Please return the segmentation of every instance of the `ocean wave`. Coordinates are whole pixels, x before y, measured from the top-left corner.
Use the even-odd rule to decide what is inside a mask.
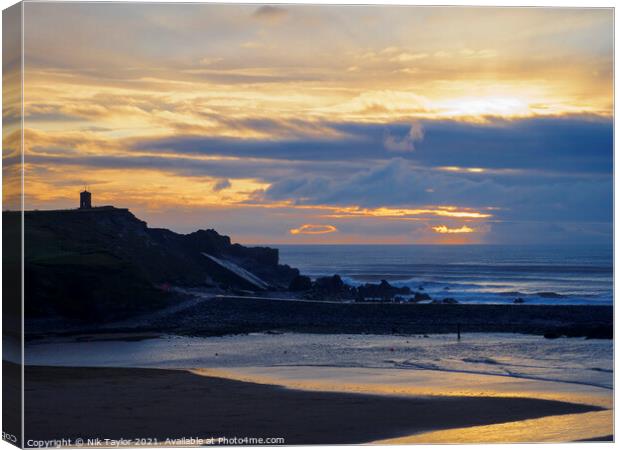
[[[498,365],[499,370],[495,371],[485,370],[478,370],[456,367],[446,367],[439,364],[427,363],[420,363],[407,361],[394,364],[396,368],[404,369],[408,368],[416,370],[428,370],[453,373],[462,373],[480,375],[497,376],[531,380],[567,383],[579,385],[591,386],[611,390],[613,390],[613,380],[611,383],[590,381],[582,380],[560,376],[556,377],[549,375],[539,375],[514,371]]]
[[[515,284],[496,282],[498,283],[454,283],[423,280],[415,278],[397,280],[389,280],[390,284],[399,287],[408,287],[414,292],[423,292],[429,294],[434,299],[441,299],[447,297],[453,298],[461,303],[484,303],[499,304],[514,303],[515,299],[522,299],[523,303],[536,304],[613,304],[613,294],[610,289],[583,286],[579,291],[572,286],[563,285],[554,287],[547,285],[532,285],[526,288]],[[380,280],[361,280],[354,277],[346,276],[342,279],[350,285],[358,286],[368,282],[376,282]]]

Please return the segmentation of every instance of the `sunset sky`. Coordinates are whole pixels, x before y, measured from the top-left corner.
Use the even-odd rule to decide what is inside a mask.
[[[151,225],[185,232],[211,227],[242,243],[611,243],[613,165],[613,13],[611,9],[571,9],[314,6],[302,5],[268,6],[253,5],[25,3],[25,113],[26,209],[76,208],[79,191],[88,184],[95,204],[128,207]]]

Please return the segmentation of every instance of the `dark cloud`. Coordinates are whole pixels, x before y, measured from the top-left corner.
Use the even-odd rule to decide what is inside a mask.
[[[385,163],[347,176],[343,174],[336,177],[308,174],[304,176],[284,179],[274,182],[264,194],[268,200],[290,200],[302,204],[360,205],[364,207],[409,207],[419,205],[453,205],[475,208],[495,207],[500,208],[492,213],[497,220],[523,221],[545,221],[564,220],[582,222],[606,222],[612,220],[612,177],[576,180],[568,178],[552,178],[534,183],[528,182],[528,178],[517,181],[511,177],[507,183],[505,177],[491,176],[480,176],[473,178],[460,174],[444,173],[412,167],[403,158],[396,158]]]
[[[475,125],[462,123],[440,122],[427,123],[425,140],[418,145],[419,153],[418,157],[428,164],[499,168],[531,168],[543,170],[578,171],[611,173],[613,153],[613,123],[610,119],[587,118],[538,118],[534,119],[493,122],[489,125]]]
[[[485,124],[477,124],[448,121],[424,121],[424,139],[416,142],[416,152],[402,152],[401,157],[418,164],[429,166],[455,166],[492,168],[531,169],[542,171],[601,173],[610,174],[612,169],[613,147],[613,125],[611,120],[586,117],[570,118],[544,118],[508,121],[495,121]],[[304,136],[282,140],[258,140],[188,136],[138,141],[133,144],[134,149],[157,151],[161,150],[177,152],[181,154],[199,154],[291,160],[330,161],[363,160],[388,160],[395,155],[386,149],[384,140],[387,132],[397,136],[408,136],[411,131],[411,124],[332,124],[326,123],[321,125],[338,133],[342,136],[331,138],[327,135],[313,138]],[[257,121],[244,126],[274,130],[278,124],[271,121]],[[303,125],[297,122],[298,135],[302,134]],[[308,124],[308,129],[317,127],[316,123]]]
[[[242,160],[199,160],[182,156],[176,157],[117,155],[103,156],[99,155],[87,156],[80,156],[72,149],[49,148],[43,149],[39,148],[39,153],[28,155],[27,159],[29,164],[40,166],[47,165],[56,167],[73,166],[97,169],[149,169],[167,172],[187,177],[206,177],[224,179],[252,178],[264,181],[271,182],[283,179],[295,178],[304,174],[323,174],[329,177],[335,177],[347,170],[357,171],[362,170],[365,166],[364,162],[340,163],[324,162],[240,159]]]
[[[30,122],[60,122],[62,123],[69,122],[81,121],[85,118],[74,115],[70,115],[61,113],[53,112],[44,112],[40,113],[31,113],[26,115],[25,119]]]

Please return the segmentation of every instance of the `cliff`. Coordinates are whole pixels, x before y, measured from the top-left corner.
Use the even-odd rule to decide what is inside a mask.
[[[27,317],[60,316],[92,320],[120,317],[165,306],[171,301],[170,286],[198,287],[203,286],[218,286],[223,288],[256,290],[260,287],[274,289],[285,288],[300,272],[287,266],[280,265],[278,250],[264,247],[247,247],[231,243],[230,238],[219,234],[214,230],[202,230],[185,235],[162,229],[150,228],[126,209],[104,207],[85,210],[27,211],[24,215],[25,244],[24,248],[25,302]],[[3,219],[10,230],[11,222],[18,222],[19,212],[3,212]]]

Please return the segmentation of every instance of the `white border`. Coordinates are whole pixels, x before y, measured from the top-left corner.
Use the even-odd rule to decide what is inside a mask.
[[[499,0],[450,0],[446,1],[426,0],[419,2],[403,0],[377,0],[373,1],[347,0],[317,0],[311,1],[290,0],[286,1],[278,0],[263,1],[257,0],[210,0],[209,2],[172,0],[135,0],[131,2],[156,3],[230,3],[253,4],[323,4],[360,5],[367,4],[421,6],[473,6],[496,7],[552,7],[585,8],[614,8],[614,25],[616,16],[616,2],[612,0],[549,0],[539,1],[529,0],[521,1]],[[596,449],[614,448],[614,443],[574,443],[570,444],[485,444],[483,449],[507,448],[516,450],[536,448],[540,445],[549,450],[562,449],[568,445],[575,448]],[[614,299],[617,298],[618,290],[615,282],[616,268],[620,259],[617,250],[615,236],[615,224],[618,224],[619,199],[615,195],[615,168],[617,141],[617,134],[614,132]],[[24,40],[22,35],[22,128],[21,132],[22,136],[22,169],[24,162],[24,91],[23,87],[24,73]],[[614,31],[614,88],[618,57],[617,37]],[[21,180],[22,184],[22,256],[24,247],[23,236],[24,184],[24,174],[22,170]],[[446,448],[446,445],[415,445],[416,449],[427,449]],[[17,3],[15,0],[0,0],[0,5],[3,10]],[[469,450],[479,449],[482,445],[459,445],[458,449]],[[614,430],[618,433],[620,421],[614,410]],[[0,450],[7,450],[16,448],[1,440]],[[615,369],[614,374],[614,386],[618,386],[620,376]],[[618,324],[618,312],[614,303],[614,324]],[[614,337],[614,362],[617,361],[617,348]],[[22,33],[24,32],[24,8],[22,3]],[[319,446],[297,446],[301,449],[313,449]],[[616,93],[614,89],[614,130],[615,132],[615,109]],[[372,448],[392,448],[395,446],[377,445]],[[82,0],[64,0],[61,2],[82,2]],[[23,339],[22,341],[22,362],[24,357]],[[325,448],[337,448],[340,446],[321,446]],[[22,294],[23,288],[23,260],[22,262]],[[617,392],[615,388],[614,393],[614,406]],[[282,447],[260,447],[264,448],[275,449]],[[0,22],[0,45],[1,41],[1,20]],[[24,304],[24,300],[22,295],[22,311]],[[22,365],[22,384],[24,374]],[[24,433],[22,419],[22,438]],[[22,331],[24,323],[22,314]],[[22,406],[24,399],[22,390]],[[25,0],[31,2],[38,0]],[[2,176],[0,171],[0,183]],[[2,276],[0,272],[0,283]]]

